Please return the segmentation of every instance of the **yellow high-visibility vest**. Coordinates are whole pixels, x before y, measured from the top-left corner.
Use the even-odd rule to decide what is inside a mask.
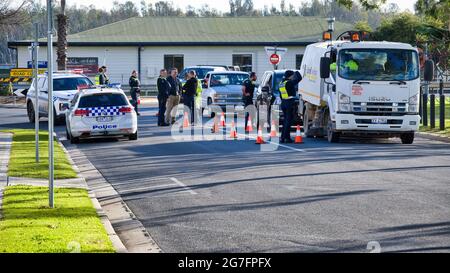
[[[289,95],[287,92],[286,87],[286,83],[288,82],[287,80],[282,82],[281,81],[279,88],[281,94],[281,98],[284,99],[288,99]]]
[[[100,85],[100,74],[97,74],[95,77],[95,85]]]

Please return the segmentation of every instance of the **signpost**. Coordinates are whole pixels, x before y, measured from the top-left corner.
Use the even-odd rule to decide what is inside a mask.
[[[48,135],[49,139],[48,143],[49,147],[48,149],[49,163],[49,207],[54,209],[54,148],[53,141],[54,137],[53,135],[54,131],[53,100],[53,31],[52,0],[47,0],[47,21],[48,25],[47,40],[47,49],[48,71],[48,130]]]
[[[38,164],[40,160],[39,157],[39,98],[38,100],[39,94],[38,84],[39,66],[38,56],[39,45],[38,41],[39,35],[39,27],[38,23],[34,23],[35,29],[35,41],[33,44],[33,57],[34,78],[35,100],[35,135],[35,150],[36,148],[35,155],[36,161]]]

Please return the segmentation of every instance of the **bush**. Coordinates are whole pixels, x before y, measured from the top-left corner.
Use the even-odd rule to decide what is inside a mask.
[[[0,85],[0,96],[8,96],[9,94],[9,86],[7,85]]]

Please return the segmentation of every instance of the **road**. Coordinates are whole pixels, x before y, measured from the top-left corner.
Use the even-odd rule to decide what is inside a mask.
[[[274,151],[263,152],[253,141],[201,141],[175,142],[170,135],[170,129],[156,127],[156,107],[146,107],[139,121],[140,137],[138,141],[116,140],[88,141],[76,145],[114,187],[164,252],[368,252],[367,246],[379,244],[382,252],[450,252],[450,144],[418,138],[413,145],[401,145],[398,139],[360,141],[349,139],[341,143],[331,144],[322,139],[307,139],[305,144],[284,146]],[[0,128],[27,128],[25,110],[0,108]],[[65,128],[57,126],[56,131],[61,134]]]

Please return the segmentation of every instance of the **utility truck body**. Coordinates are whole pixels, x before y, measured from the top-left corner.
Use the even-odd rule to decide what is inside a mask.
[[[299,84],[300,110],[303,115],[305,134],[309,137],[327,137],[330,142],[338,142],[341,135],[388,137],[400,137],[403,143],[408,144],[413,143],[415,133],[419,128],[420,119],[419,112],[420,77],[419,58],[417,49],[408,44],[385,42],[364,42],[334,41],[317,43],[307,46],[301,66],[301,72],[303,79]]]

